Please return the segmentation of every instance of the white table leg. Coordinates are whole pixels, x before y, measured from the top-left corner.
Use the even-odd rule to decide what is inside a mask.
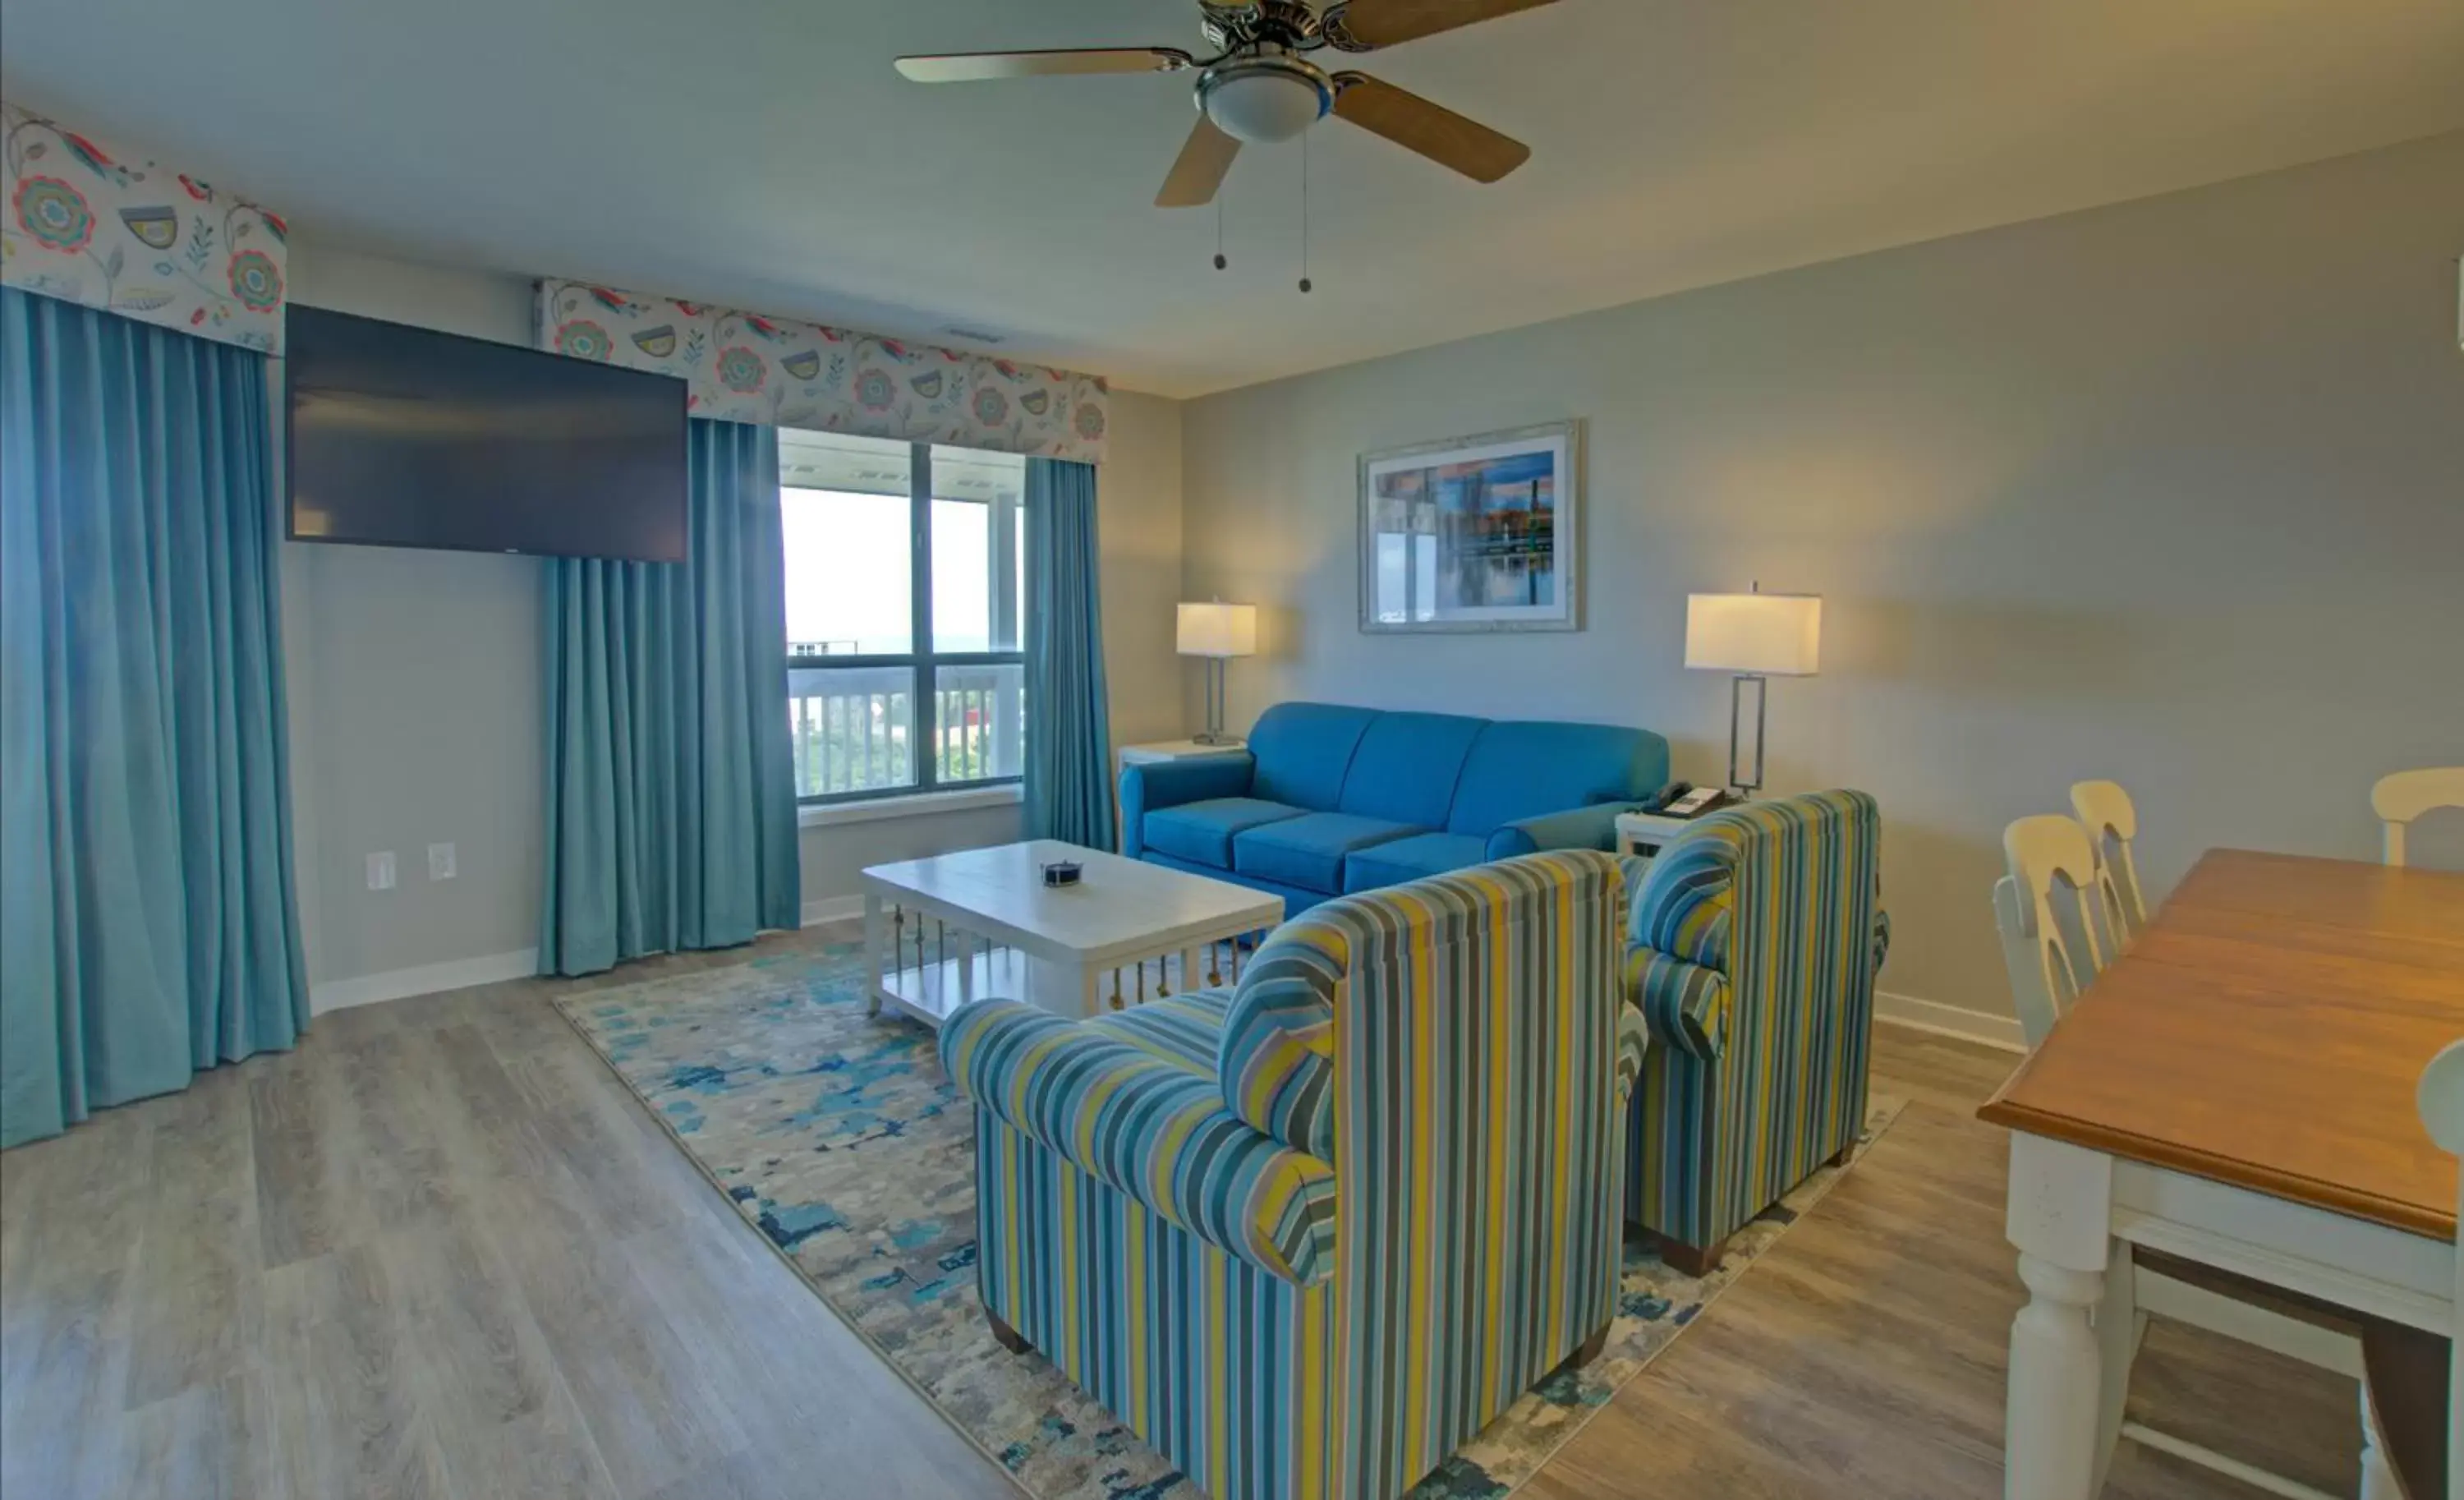
[[[2100,1362],[2101,1399],[2097,1432],[2097,1458],[2090,1493],[2101,1493],[2118,1442],[2124,1415],[2130,1372],[2145,1333],[2146,1315],[2136,1309],[2136,1271],[2130,1244],[2117,1239],[2110,1244],[2103,1296],[2094,1317]]]
[[[2112,1256],[2109,1243],[2111,1158],[2025,1134],[2013,1134],[2007,1236],[2019,1251],[2018,1270],[2032,1296],[2014,1319],[2011,1336],[2006,1439],[2006,1500],[2094,1500],[2101,1466],[2099,1446],[2105,1357],[2092,1318],[2103,1297]]]
[[[2404,1500],[2384,1452],[2384,1445],[2368,1386],[2365,1380],[2360,1391],[2360,1412],[2363,1433],[2359,1500]]]
[[[2459,1248],[2453,1323],[2451,1329],[2451,1364],[2449,1391],[2447,1500],[2464,1500],[2464,1248]]]
[[[967,929],[958,927],[956,931],[957,940],[957,987],[960,1005],[971,1004],[975,998],[975,964],[972,952],[977,939]]]
[[[878,894],[868,892],[865,896],[864,913],[864,938],[870,982],[867,996],[867,1016],[878,1016],[882,1004],[880,994],[887,978],[885,963],[885,936],[881,898]]]

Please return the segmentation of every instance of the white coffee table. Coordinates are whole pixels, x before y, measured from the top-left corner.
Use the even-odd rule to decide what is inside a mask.
[[[1284,918],[1284,900],[1250,889],[1056,841],[1040,840],[961,851],[867,869],[861,872],[872,1014],[886,1005],[936,1027],[951,1010],[981,995],[1021,999],[1072,1018],[1093,1015],[1131,998],[1116,979],[1111,996],[1102,992],[1104,976],[1178,955],[1183,976],[1199,975],[1199,954],[1213,945],[1273,927]],[[1082,865],[1082,880],[1074,887],[1047,888],[1041,867],[1063,859]]]

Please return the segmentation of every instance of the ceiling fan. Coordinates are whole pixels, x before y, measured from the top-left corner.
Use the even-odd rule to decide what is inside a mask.
[[[1205,58],[1170,47],[1055,50],[904,56],[895,60],[900,74],[918,82],[958,82],[1055,75],[1199,71],[1194,94],[1200,116],[1155,200],[1159,208],[1201,206],[1214,199],[1243,143],[1270,143],[1290,140],[1330,113],[1479,182],[1493,183],[1519,167],[1530,155],[1529,146],[1403,89],[1355,71],[1328,73],[1305,55],[1331,47],[1342,53],[1366,53],[1544,5],[1554,0],[1336,0],[1317,11],[1299,0],[1199,0],[1201,32],[1217,55]]]

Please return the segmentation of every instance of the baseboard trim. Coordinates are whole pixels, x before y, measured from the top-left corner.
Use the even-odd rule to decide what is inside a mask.
[[[809,927],[824,923],[861,917],[864,908],[864,897],[860,893],[806,901],[802,908],[801,926]]]
[[[1984,1045],[2007,1052],[2024,1054],[2027,1050],[2020,1023],[2013,1017],[1986,1013],[1906,995],[1878,990],[1876,997],[1876,1020],[1911,1029]]]
[[[532,949],[394,970],[314,984],[310,994],[312,1014],[529,977],[538,971],[538,950]]]

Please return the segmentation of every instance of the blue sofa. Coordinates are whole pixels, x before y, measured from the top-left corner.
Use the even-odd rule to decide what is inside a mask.
[[[1656,792],[1667,780],[1668,749],[1661,736],[1626,727],[1553,721],[1509,721],[1294,701],[1269,708],[1251,730],[1246,754],[1125,767],[1121,780],[1123,854],[1155,864],[1238,882],[1286,898],[1287,915],[1338,895],[1376,889],[1513,855],[1561,849],[1613,849],[1616,812]]]

